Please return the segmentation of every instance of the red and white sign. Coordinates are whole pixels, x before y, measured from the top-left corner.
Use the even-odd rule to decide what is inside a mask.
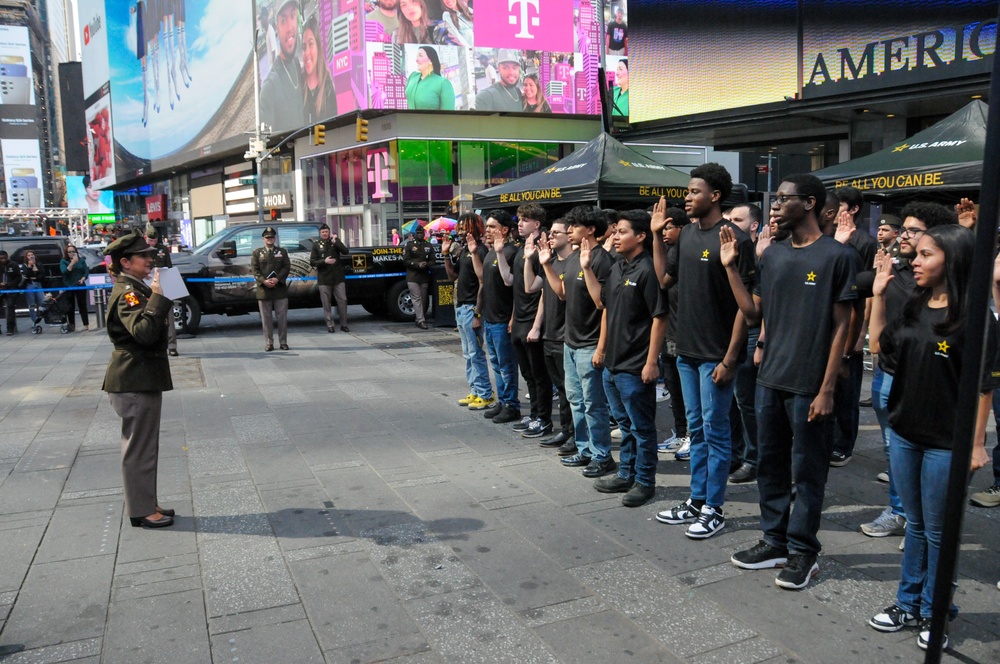
[[[146,198],[146,208],[149,221],[162,221],[167,219],[167,196],[163,194],[151,196]]]

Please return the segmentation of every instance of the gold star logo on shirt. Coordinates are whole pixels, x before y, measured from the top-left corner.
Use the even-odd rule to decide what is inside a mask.
[[[702,254],[702,258],[708,258],[710,254],[709,250],[705,249]]]
[[[816,276],[815,272],[811,272],[806,275],[808,281],[811,282],[815,282]]]
[[[901,152],[906,150],[909,146],[907,143],[905,143],[901,145],[894,148],[893,147],[893,152],[896,153]]]
[[[938,351],[946,354],[950,348],[946,340],[938,343]]]

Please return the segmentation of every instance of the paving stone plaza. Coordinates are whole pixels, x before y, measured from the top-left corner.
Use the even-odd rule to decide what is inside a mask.
[[[687,497],[688,465],[660,456],[656,501],[634,510],[621,507],[619,495],[598,494],[578,470],[561,467],[555,453],[454,404],[468,390],[456,331],[382,322],[351,306],[351,333],[327,334],[317,310],[291,313],[288,352],[264,353],[258,317],[207,317],[200,337],[180,340],[180,358],[171,358],[175,390],[165,394],[159,469],[159,502],[178,511],[175,526],[157,531],[130,527],[123,514],[118,419],[100,387],[112,346],[103,330],[61,335],[57,328],[0,338],[0,662],[12,663],[391,662],[395,663],[554,662],[822,663],[923,661],[914,630],[882,635],[865,625],[870,616],[893,602],[899,570],[899,538],[868,539],[857,528],[880,513],[887,490],[874,478],[885,466],[872,410],[862,408],[862,431],[852,463],[831,469],[821,537],[821,575],[801,593],[776,588],[773,570],[746,573],[729,564],[730,554],[758,540],[756,484],[729,486],[726,530],[707,541],[689,541],[682,528],[657,524],[654,514]],[[961,609],[944,662],[1000,663],[1000,510],[967,509],[956,602]],[[670,433],[668,403],[658,412],[661,438]],[[977,490],[991,484],[983,470],[972,481]]]

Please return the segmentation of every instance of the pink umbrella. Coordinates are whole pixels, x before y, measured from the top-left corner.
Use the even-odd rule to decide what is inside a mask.
[[[445,217],[439,217],[432,222],[425,226],[425,230],[431,232],[449,232],[454,230],[457,224],[456,220]]]

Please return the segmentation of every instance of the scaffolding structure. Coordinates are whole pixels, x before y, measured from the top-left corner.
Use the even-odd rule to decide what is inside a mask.
[[[70,242],[76,246],[82,246],[89,234],[90,228],[87,209],[71,208],[0,208],[0,224],[8,230],[12,222],[36,222],[42,224],[44,230],[46,221],[55,220],[65,220],[69,231]]]

